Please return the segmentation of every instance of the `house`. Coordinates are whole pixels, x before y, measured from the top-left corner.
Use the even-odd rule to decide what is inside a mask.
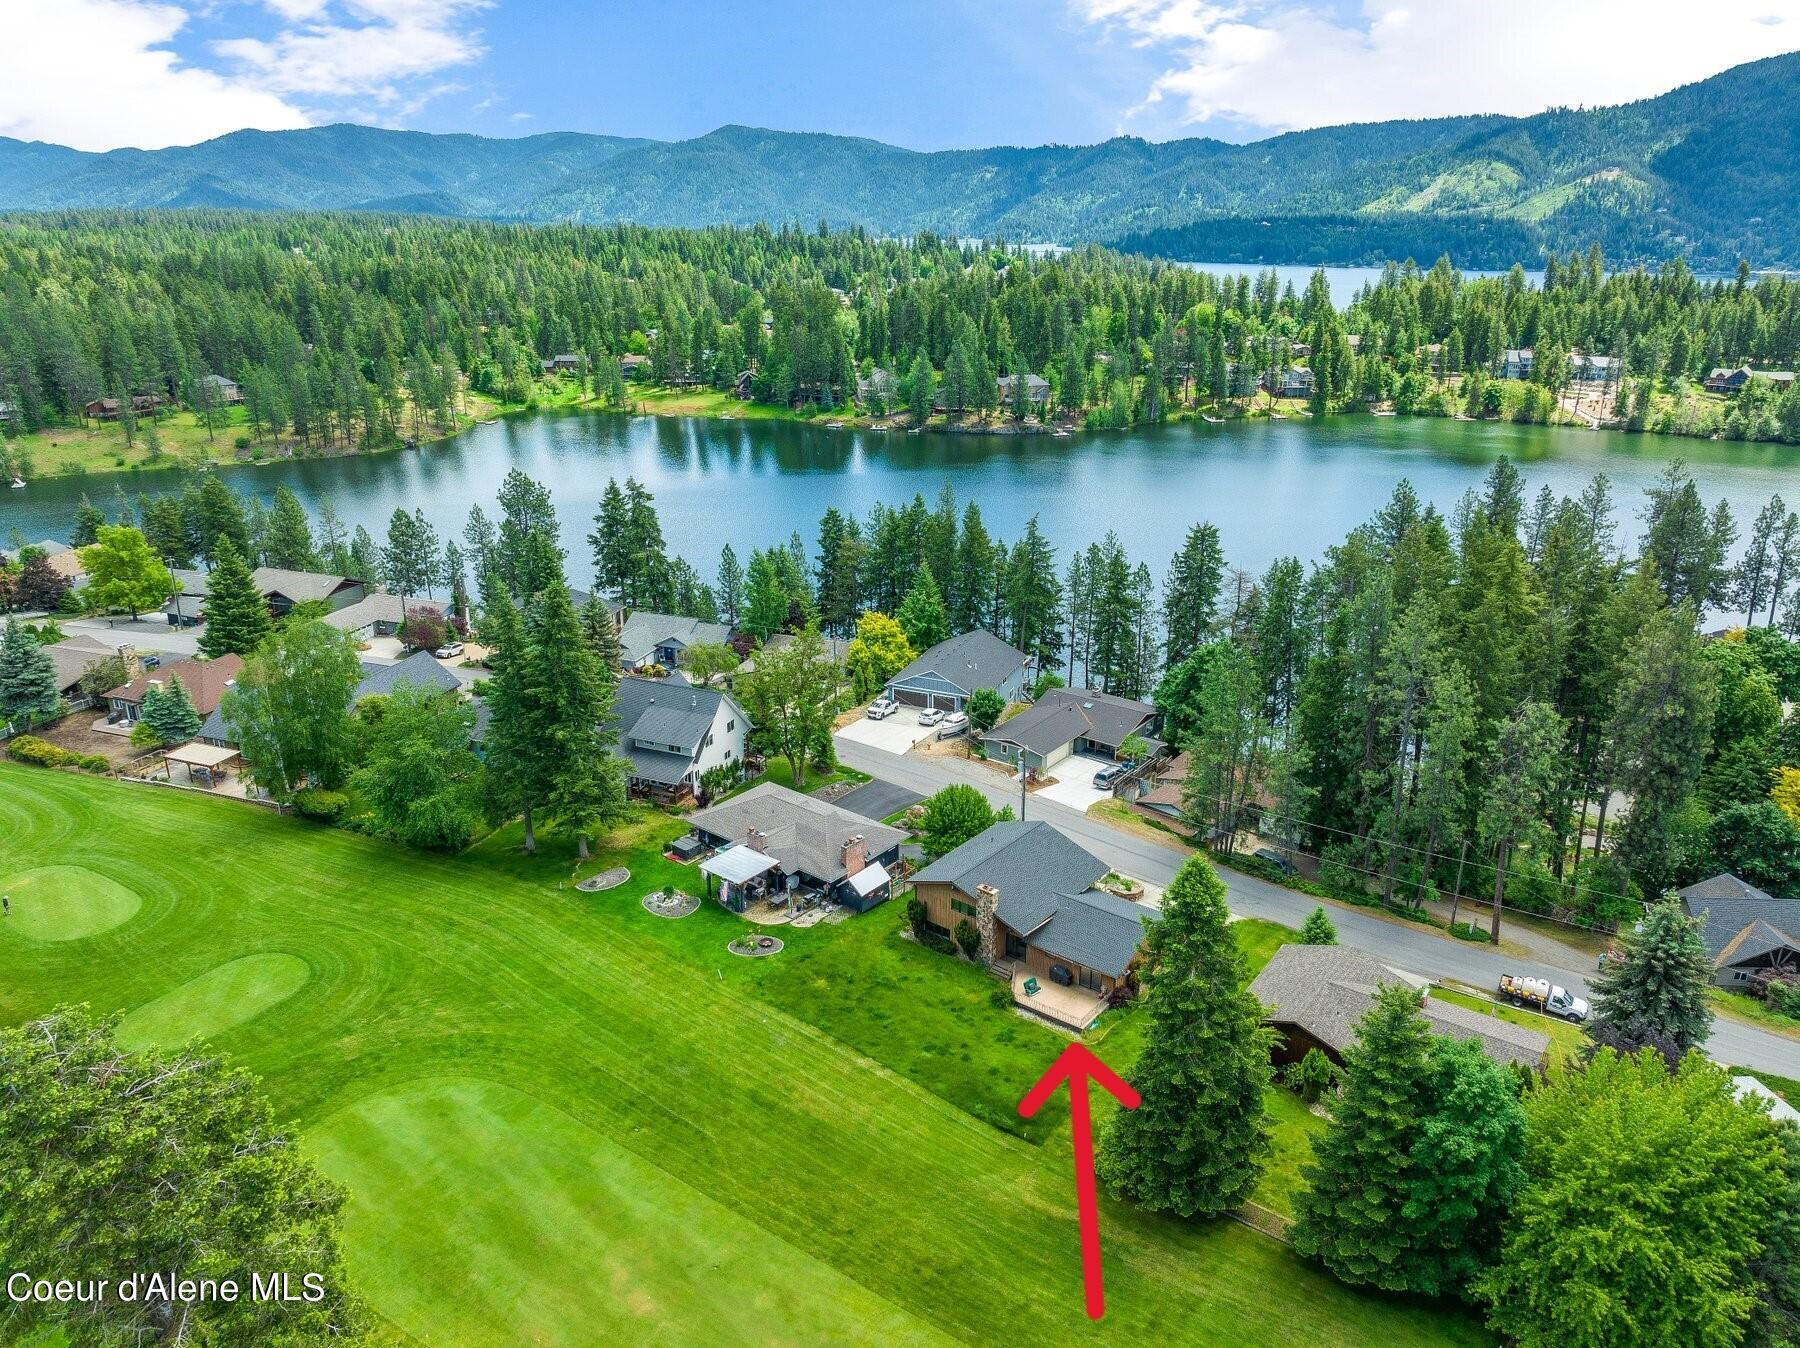
[[[117,420],[120,414],[120,401],[115,398],[102,398],[88,402],[83,408],[87,418],[104,421]],[[168,399],[160,393],[133,395],[130,400],[131,410],[135,415],[147,415],[155,413],[168,403]]]
[[[982,738],[988,757],[1042,771],[1075,754],[1097,754],[1117,759],[1121,745],[1134,735],[1153,743],[1161,722],[1161,712],[1147,703],[1089,689],[1060,688],[1047,691],[1033,706],[993,728]]]
[[[1676,891],[1688,915],[1702,920],[1701,935],[1714,969],[1714,981],[1719,987],[1742,989],[1760,972],[1791,970],[1800,979],[1800,900],[1776,898],[1732,874],[1722,873]]]
[[[1752,380],[1767,380],[1779,390],[1784,392],[1794,386],[1796,375],[1794,371],[1771,370],[1754,370],[1747,366],[1735,368],[1716,367],[1703,379],[1703,386],[1707,391],[1724,394],[1735,394],[1742,391]]]
[[[620,630],[619,639],[622,667],[629,672],[653,665],[668,669],[677,668],[681,653],[690,646],[726,644],[730,639],[733,630],[727,625],[674,615],[640,611],[630,613]]]
[[[1314,373],[1307,367],[1290,367],[1276,374],[1265,374],[1261,382],[1262,389],[1274,397],[1294,399],[1311,398],[1314,387]]]
[[[1114,793],[1135,811],[1160,823],[1186,828],[1186,821],[1183,815],[1183,798],[1186,782],[1192,770],[1191,754],[1183,752],[1172,758],[1154,760],[1147,770],[1121,781]]]
[[[627,379],[634,379],[648,373],[650,359],[647,355],[637,354],[626,354],[619,357],[618,364],[621,376]]]
[[[1433,1033],[1476,1042],[1494,1062],[1541,1069],[1547,1061],[1550,1037],[1525,1026],[1430,998],[1429,980],[1389,967],[1363,952],[1346,947],[1288,944],[1280,947],[1248,989],[1268,1010],[1265,1019],[1279,1034],[1272,1056],[1277,1063],[1295,1062],[1315,1047],[1337,1065],[1356,1039],[1358,1024],[1370,1007],[1379,986],[1405,984],[1422,992],[1421,1010]]]
[[[103,697],[109,708],[109,719],[117,718],[134,725],[141,714],[143,699],[151,687],[179,679],[196,711],[204,719],[216,711],[224,694],[242,671],[244,661],[237,654],[227,654],[214,659],[186,659],[138,675],[128,683],[107,692]]]
[[[208,573],[202,570],[187,568],[169,568],[175,584],[174,592],[161,608],[170,626],[191,627],[200,621],[208,591]]]
[[[950,711],[962,711],[971,693],[982,688],[995,689],[1007,703],[1023,699],[1027,677],[1033,663],[1032,659],[984,629],[976,629],[934,645],[887,682],[886,693],[904,706],[941,708]]]
[[[877,398],[891,407],[898,399],[898,382],[894,371],[877,367],[866,377],[859,376],[856,380],[856,401],[865,407]]]
[[[19,418],[19,411],[17,405],[11,401],[0,398],[0,423],[11,424],[16,424]]]
[[[845,663],[850,643],[846,638],[821,635],[820,642],[827,658],[840,667]],[[796,639],[793,633],[774,633],[765,641],[760,649],[770,651],[784,649],[792,645]],[[757,652],[752,652],[733,672],[733,677],[755,671]]]
[[[296,606],[305,603],[322,603],[332,612],[363,599],[368,589],[366,582],[348,577],[259,566],[252,574],[253,582],[268,602],[272,616],[279,618]]]
[[[405,622],[405,609],[402,597],[382,590],[376,590],[349,604],[325,614],[322,622],[347,634],[355,641],[365,642],[376,636],[390,636],[398,632]]]
[[[888,899],[904,833],[828,803],[772,783],[765,783],[691,816],[692,831],[706,846],[720,850],[701,864],[710,895],[714,879],[720,881],[719,901],[735,912],[743,912],[751,903],[772,898],[780,904],[798,890],[813,890],[860,913]]]
[[[1001,821],[921,870],[914,876],[914,895],[924,904],[926,930],[948,938],[962,920],[970,921],[980,936],[980,958],[1013,981],[1015,1002],[1066,1024],[1085,1029],[1126,980],[1142,943],[1146,922],[1156,920],[1160,913],[1100,887],[1110,868],[1044,821]]]
[[[403,683],[435,691],[441,695],[461,695],[461,681],[426,651],[418,651],[394,663],[359,662],[363,676],[352,692],[352,706],[371,697],[392,695]],[[235,747],[236,742],[219,708],[215,707],[207,716],[196,738],[214,747]]]
[[[1568,358],[1570,375],[1575,382],[1604,384],[1615,381],[1619,373],[1619,362],[1617,358],[1604,355],[1590,354],[1577,350],[1571,350]]]
[[[1025,374],[1026,387],[1025,391],[1027,400],[1032,405],[1041,408],[1048,400],[1050,392],[1048,381],[1035,374]],[[1013,386],[1015,379],[1022,376],[1007,375],[999,377],[996,381],[996,388],[999,404],[1003,407],[1010,406],[1013,398]]]
[[[543,374],[562,374],[566,373],[579,374],[582,366],[582,358],[574,354],[558,354],[539,363]]]
[[[73,585],[85,581],[85,572],[80,550],[58,541],[47,539],[16,549],[0,549],[0,555],[10,564],[18,564],[26,551],[34,551],[42,554],[51,571],[69,581]]]
[[[698,792],[701,776],[715,768],[744,761],[746,734],[754,728],[750,717],[733,697],[723,691],[667,681],[627,676],[620,679],[615,691],[613,728],[619,736],[619,752],[630,764],[630,789],[665,804],[690,802]]]
[[[738,373],[734,381],[733,388],[734,396],[742,400],[748,400],[752,397],[753,391],[754,372],[747,369]]]
[[[1508,380],[1528,380],[1532,377],[1535,361],[1533,348],[1505,349],[1500,364],[1500,378]]]
[[[241,404],[244,400],[240,386],[234,381],[216,374],[209,373],[200,377],[196,382],[197,391],[214,406]]]
[[[79,695],[79,683],[89,668],[98,662],[117,655],[125,659],[128,669],[136,670],[136,657],[134,648],[128,645],[115,647],[90,636],[78,635],[41,648],[51,662],[55,675],[59,696],[72,697]]]

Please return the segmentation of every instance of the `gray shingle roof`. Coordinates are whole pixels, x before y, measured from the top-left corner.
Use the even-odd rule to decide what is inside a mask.
[[[265,594],[279,593],[295,603],[325,600],[344,585],[361,583],[348,577],[259,566],[253,573],[253,582],[258,590]]]
[[[1420,980],[1384,965],[1365,953],[1343,946],[1282,945],[1250,986],[1249,992],[1271,1010],[1269,1020],[1295,1025],[1340,1054],[1355,1043],[1359,1023],[1381,985],[1417,984]],[[1489,1057],[1500,1063],[1515,1062],[1534,1067],[1545,1061],[1550,1038],[1530,1028],[1426,997],[1421,1009],[1433,1032],[1461,1040],[1476,1040]]]
[[[736,797],[695,813],[689,820],[695,829],[742,843],[753,828],[766,835],[762,849],[777,859],[788,873],[801,872],[828,883],[844,878],[843,845],[850,837],[859,835],[864,839],[866,856],[874,860],[905,840],[904,832],[869,820],[834,805],[772,783],[763,783]]]
[[[720,690],[699,687],[682,682],[627,676],[618,680],[614,701],[614,722],[623,743],[640,737],[660,746],[673,745],[684,747],[690,757],[697,751],[722,702],[728,703],[747,729],[752,722],[738,702]]]
[[[1078,738],[1087,738],[1115,749],[1157,713],[1154,705],[1093,690],[1064,688],[1049,690],[1035,705],[994,728],[983,739],[995,742],[1017,744],[1039,754],[1051,753]]]
[[[1144,920],[1157,917],[1155,911],[1093,888],[1110,868],[1044,821],[999,822],[917,873],[914,883],[948,883],[973,899],[978,886],[987,884],[999,893],[996,915],[1008,927],[1050,955],[1090,967],[1115,978],[1123,975],[1142,941]]]
[[[1753,923],[1764,923],[1786,939],[1786,943],[1800,950],[1800,941],[1793,935],[1800,926],[1800,901],[1775,898],[1730,873],[1722,873],[1676,891],[1689,915],[1702,917],[1701,935],[1714,965],[1755,957],[1732,947]],[[1757,953],[1766,953],[1775,946],[1764,944]]]
[[[631,763],[631,775],[641,780],[665,786],[675,786],[686,778],[694,765],[693,755],[646,749],[628,743],[620,747],[620,754]]]
[[[969,694],[980,688],[999,688],[1028,662],[1028,657],[985,629],[977,629],[951,638],[927,650],[888,682],[890,687],[933,673]]]
[[[731,630],[728,626],[680,616],[647,612],[634,612],[626,620],[620,633],[619,642],[623,661],[634,666],[649,658],[659,644],[673,639],[684,647],[700,644],[724,644],[730,639]]]
[[[358,702],[371,696],[392,694],[399,684],[408,683],[445,692],[459,691],[461,684],[455,674],[445,668],[428,650],[417,650],[395,664],[381,664],[367,661],[361,662],[364,676],[354,691],[354,700]]]

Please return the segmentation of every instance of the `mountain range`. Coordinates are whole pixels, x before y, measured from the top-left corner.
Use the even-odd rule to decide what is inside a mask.
[[[1613,262],[1687,257],[1697,267],[1800,265],[1800,52],[1747,64],[1651,99],[1615,107],[1381,122],[1305,130],[1240,145],[1200,137],[1159,143],[1123,136],[1095,145],[916,152],[861,138],[729,126],[683,142],[558,132],[508,140],[399,131],[344,124],[281,132],[239,131],[194,146],[94,153],[0,137],[0,209],[183,208],[392,211],[517,221],[631,222],[671,226],[827,221],[897,236],[921,231],[1072,245],[1097,241],[1161,255],[1247,262],[1362,262],[1449,254],[1461,266],[1503,266],[1599,241]]]

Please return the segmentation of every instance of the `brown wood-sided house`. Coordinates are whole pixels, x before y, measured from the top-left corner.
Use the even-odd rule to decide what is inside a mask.
[[[85,415],[92,420],[113,421],[119,418],[121,405],[118,399],[109,397],[89,401],[84,408]],[[134,414],[141,415],[152,414],[168,404],[168,399],[159,393],[133,395],[130,400],[131,409]]]
[[[227,654],[211,660],[196,659],[182,660],[139,675],[131,681],[106,693],[104,698],[112,714],[128,723],[135,723],[140,717],[144,698],[153,684],[167,686],[173,679],[181,682],[196,712],[204,719],[217,710],[224,695],[243,669],[243,659],[235,654]]]

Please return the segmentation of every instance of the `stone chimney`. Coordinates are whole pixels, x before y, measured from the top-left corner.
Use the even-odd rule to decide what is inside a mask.
[[[996,916],[999,894],[996,887],[983,883],[976,886],[976,913],[974,921],[980,937],[979,953],[982,961],[990,966],[1000,958],[1000,952]]]
[[[843,843],[842,856],[846,877],[857,875],[866,866],[866,845],[863,835],[853,835]]]
[[[745,842],[747,846],[760,853],[765,851],[766,833],[752,827],[747,830]]]
[[[127,643],[117,646],[117,652],[124,664],[127,674],[127,681],[137,678],[143,673],[142,663],[135,645]]]

